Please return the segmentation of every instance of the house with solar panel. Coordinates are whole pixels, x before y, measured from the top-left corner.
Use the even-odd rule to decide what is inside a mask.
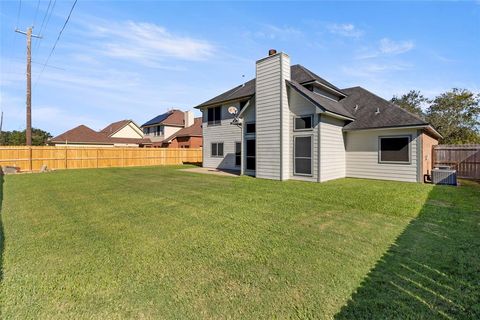
[[[301,65],[291,65],[287,54],[270,50],[269,55],[255,62],[256,78],[219,95],[197,106],[202,113],[203,155],[203,166],[209,168],[236,170],[240,173],[266,179],[285,180],[294,179],[321,182],[344,177],[350,177],[420,182],[431,169],[431,150],[441,136],[429,123],[413,114],[361,87],[354,87],[341,89]]]
[[[197,148],[202,146],[201,122],[200,119],[195,119],[192,111],[183,111],[176,109],[172,109],[165,113],[159,115],[148,121],[141,126],[145,138],[148,138],[152,143],[152,147],[161,147],[166,148],[170,147],[177,148]]]

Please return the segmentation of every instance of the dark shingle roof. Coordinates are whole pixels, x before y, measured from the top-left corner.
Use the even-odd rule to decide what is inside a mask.
[[[295,81],[287,81],[287,84],[315,104],[326,110],[330,112],[350,118],[354,119],[355,117],[340,103],[331,99],[325,97],[319,94],[313,92],[309,90],[304,87],[299,83]]]
[[[309,82],[316,81],[337,91],[343,94],[345,94],[339,88],[333,85],[333,84],[322,78],[313,72],[301,65],[298,64],[296,65],[291,66],[291,80],[295,81],[301,84]]]
[[[207,106],[224,102],[244,98],[249,98],[255,94],[255,79],[247,81],[244,85],[240,85],[221,94],[197,106],[196,108]],[[316,81],[332,88],[342,93],[343,93],[340,89],[336,87],[332,84],[317,75],[306,68],[298,64],[291,66],[291,80],[295,81],[299,83],[305,83],[309,82]]]
[[[343,106],[354,115],[355,120],[344,127],[345,130],[390,127],[410,126],[421,125],[427,125],[429,124],[417,116],[386,100],[376,95],[361,87],[353,87],[341,90],[349,95],[340,101]],[[379,114],[376,113],[378,107]]]
[[[142,127],[152,125],[159,124],[170,125],[179,126],[183,126],[184,122],[184,114],[182,111],[178,110],[171,110],[167,112],[157,116],[143,124]]]

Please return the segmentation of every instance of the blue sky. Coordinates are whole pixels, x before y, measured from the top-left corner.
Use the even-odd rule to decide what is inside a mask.
[[[57,0],[49,24],[43,28],[41,41],[34,40],[32,53],[33,95],[32,100],[33,126],[58,134],[81,123],[98,130],[112,121],[131,118],[140,124],[171,108],[188,109],[255,76],[254,61],[267,55],[269,47],[289,54],[293,64],[300,63],[341,88],[360,85],[386,98],[415,89],[430,97],[453,87],[461,87],[480,93],[480,1],[434,2],[244,2],[79,1],[44,73],[39,74],[74,0]],[[0,29],[1,44],[0,81],[1,89],[0,106],[4,112],[4,130],[25,129],[25,37],[15,32],[19,0],[0,2]],[[35,21],[34,33],[38,33],[49,2],[41,0],[36,15],[37,1],[23,0],[17,27],[24,29]]]

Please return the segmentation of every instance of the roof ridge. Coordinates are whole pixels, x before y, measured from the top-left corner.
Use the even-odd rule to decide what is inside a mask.
[[[386,102],[391,106],[395,107],[405,112],[419,120],[425,123],[425,124],[429,124],[429,123],[417,115],[395,104],[390,101],[385,99],[378,95],[360,86],[356,86],[359,88],[370,93],[376,97]]]

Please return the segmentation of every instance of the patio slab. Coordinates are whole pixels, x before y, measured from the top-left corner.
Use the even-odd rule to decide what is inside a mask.
[[[239,177],[240,175],[240,171],[231,170],[227,170],[211,168],[197,167],[199,168],[180,169],[180,171],[191,172],[196,173],[209,174],[234,177]]]

